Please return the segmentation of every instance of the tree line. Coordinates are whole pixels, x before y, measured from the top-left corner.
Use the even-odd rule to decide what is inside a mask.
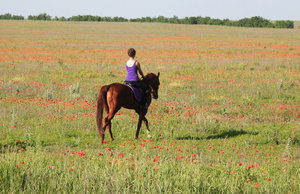
[[[207,17],[200,17],[202,16],[195,17],[191,17],[179,18],[176,16],[170,17],[170,18],[162,16],[154,17],[144,17],[132,19],[129,19],[121,17],[104,17],[88,15],[82,15],[72,16],[68,18],[62,17],[52,17],[45,13],[43,13],[35,16],[30,14],[26,20],[36,20],[59,21],[83,21],[106,22],[152,22],[163,23],[186,24],[192,24],[215,25],[235,26],[244,27],[250,27],[273,28],[294,28],[294,21],[286,20],[275,21],[273,22],[264,18],[259,16],[255,16],[250,18],[245,18],[235,21],[227,19],[218,19]],[[12,15],[8,13],[3,15],[0,15],[0,19],[11,20],[22,20],[26,19],[22,16]]]

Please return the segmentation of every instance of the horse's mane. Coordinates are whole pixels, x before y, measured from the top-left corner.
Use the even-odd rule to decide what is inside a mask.
[[[156,77],[158,76],[153,73],[149,73],[145,75],[143,81],[147,83],[151,82],[151,81]]]

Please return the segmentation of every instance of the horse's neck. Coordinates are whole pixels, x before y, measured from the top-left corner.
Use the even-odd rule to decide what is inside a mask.
[[[144,81],[147,85],[151,85],[152,81],[153,80],[147,77],[146,78],[145,76]]]

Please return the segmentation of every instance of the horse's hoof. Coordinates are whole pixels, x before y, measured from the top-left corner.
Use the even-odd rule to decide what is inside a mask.
[[[149,134],[147,137],[150,139],[153,137]]]
[[[109,139],[112,141],[114,141],[114,138]]]

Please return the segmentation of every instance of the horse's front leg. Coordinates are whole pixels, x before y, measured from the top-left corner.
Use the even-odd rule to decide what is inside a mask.
[[[140,130],[142,122],[144,118],[144,115],[139,115],[138,125],[137,128],[136,135],[135,139],[137,139],[139,135]]]
[[[147,129],[147,133],[148,135],[147,136],[150,140],[152,138],[150,132],[149,128],[148,121],[145,116],[143,120],[144,121]]]

